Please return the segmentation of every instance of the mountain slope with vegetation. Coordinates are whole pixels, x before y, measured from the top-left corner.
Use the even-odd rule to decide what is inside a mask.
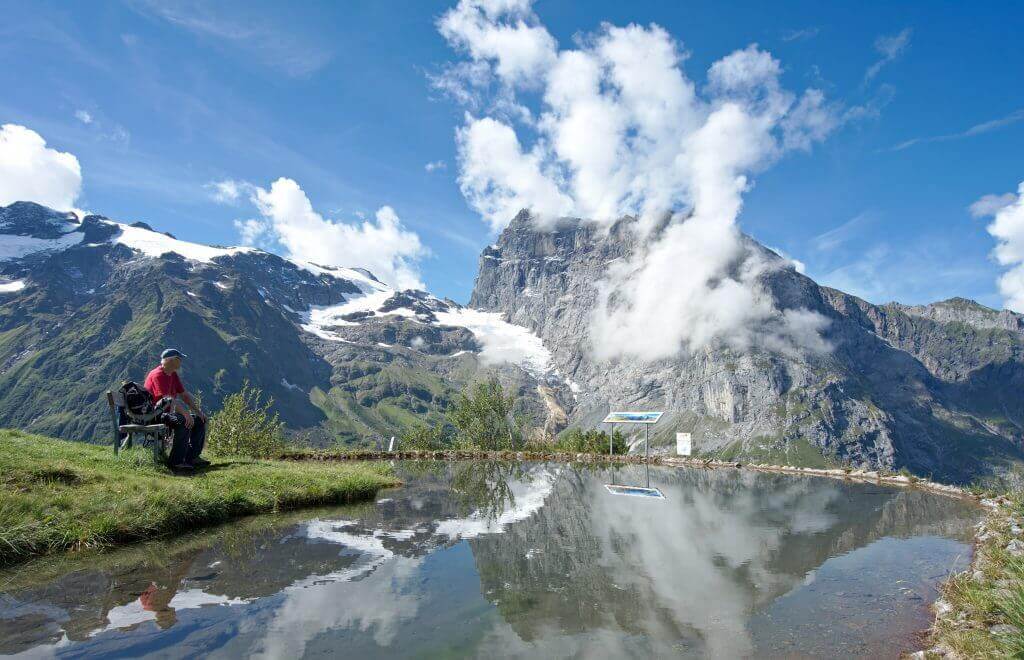
[[[212,411],[248,381],[275,400],[275,408],[291,432],[316,444],[366,444],[375,436],[396,435],[419,419],[436,420],[462,387],[476,378],[496,376],[523,395],[524,407],[544,412],[535,388],[544,371],[490,361],[488,351],[494,330],[527,333],[502,323],[496,314],[476,320],[456,304],[421,293],[394,291],[363,270],[321,267],[246,248],[214,248],[179,241],[144,225],[126,226],[95,215],[79,220],[28,202],[0,208],[0,425],[71,439],[105,441],[110,432],[104,392],[128,378],[141,381],[164,347],[175,346],[191,356],[185,363],[184,379]]]

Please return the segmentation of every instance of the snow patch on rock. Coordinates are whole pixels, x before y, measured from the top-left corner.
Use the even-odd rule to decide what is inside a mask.
[[[474,334],[482,346],[480,357],[483,362],[493,364],[507,362],[519,365],[534,376],[539,376],[547,372],[551,361],[551,353],[543,344],[542,340],[527,328],[506,322],[500,313],[488,312],[467,308],[459,308],[437,313],[438,324],[465,327]]]
[[[168,253],[175,253],[187,259],[204,263],[211,263],[214,258],[254,251],[254,248],[244,247],[218,248],[180,240],[171,237],[161,233],[143,228],[112,222],[110,224],[116,225],[121,232],[111,240],[151,257],[159,257]]]
[[[80,243],[84,238],[84,233],[73,231],[58,238],[47,239],[5,234],[0,242],[0,261],[20,259],[35,253],[59,251],[64,250]]]
[[[0,282],[0,294],[17,292],[25,288],[25,284],[24,280],[13,280],[15,281],[4,282]]]

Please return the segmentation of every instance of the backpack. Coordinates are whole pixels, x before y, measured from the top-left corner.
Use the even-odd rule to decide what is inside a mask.
[[[149,423],[163,411],[154,406],[152,395],[142,386],[133,381],[125,381],[118,391],[120,399],[123,403],[123,407],[128,416],[137,423]]]

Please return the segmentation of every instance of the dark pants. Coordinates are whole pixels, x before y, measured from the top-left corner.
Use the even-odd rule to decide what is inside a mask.
[[[168,463],[172,466],[183,464],[192,464],[198,458],[204,447],[206,431],[205,422],[197,416],[193,416],[193,429],[187,429],[182,416],[174,414],[174,423],[169,424],[173,430],[173,444]]]

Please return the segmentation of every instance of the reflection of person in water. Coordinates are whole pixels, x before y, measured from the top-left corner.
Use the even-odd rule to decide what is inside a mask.
[[[175,611],[170,604],[180,587],[192,564],[191,558],[175,563],[169,573],[165,586],[158,585],[156,581],[152,581],[149,585],[140,595],[138,600],[144,610],[154,612],[157,625],[162,629],[168,629],[178,622]]]
[[[177,590],[176,587],[169,589],[161,589],[155,582],[151,582],[150,586],[139,596],[139,600],[144,610],[154,612],[157,625],[162,629],[168,629],[176,623],[176,615],[173,609],[168,606]]]

